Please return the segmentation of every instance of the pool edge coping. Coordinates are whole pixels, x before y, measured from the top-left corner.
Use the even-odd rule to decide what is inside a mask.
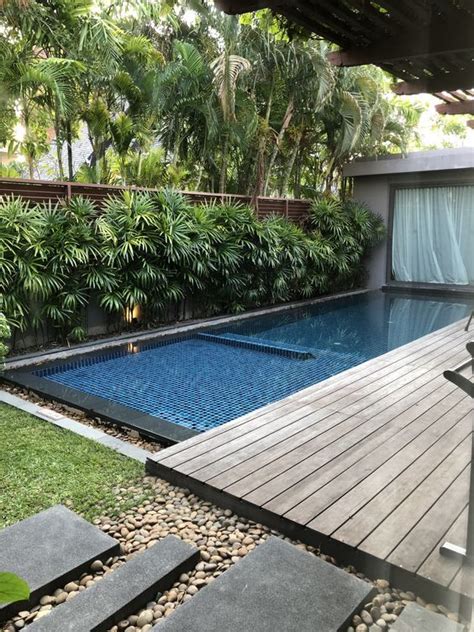
[[[242,314],[201,320],[193,323],[184,323],[179,326],[165,327],[135,335],[128,335],[116,337],[96,343],[87,343],[49,353],[40,352],[19,361],[14,357],[7,361],[4,372],[0,372],[0,383],[5,383],[31,391],[50,401],[55,401],[82,411],[93,417],[98,417],[104,421],[137,431],[143,436],[168,446],[184,441],[202,433],[159,417],[150,415],[132,408],[95,395],[88,394],[78,390],[35,375],[34,368],[65,364],[72,360],[109,351],[115,348],[125,347],[134,343],[140,344],[152,340],[170,342],[179,338],[191,338],[203,330],[264,315],[283,312],[333,300],[339,300],[369,293],[370,289],[359,289],[345,292],[341,292],[303,301],[299,301],[246,312]]]
[[[40,351],[30,354],[12,356],[5,361],[5,370],[9,371],[67,358],[96,351],[100,351],[113,348],[125,344],[144,341],[155,338],[172,337],[182,333],[193,332],[211,326],[225,325],[241,320],[299,308],[332,300],[369,293],[371,289],[360,289],[326,295],[306,300],[287,303],[247,311],[241,314],[227,315],[188,321],[181,323],[165,326],[142,332],[123,334],[100,340],[87,342],[69,347],[63,347],[53,350]]]
[[[34,368],[66,364],[72,360],[87,356],[98,355],[111,349],[133,345],[131,337],[122,337],[103,342],[99,345],[92,344],[78,345],[64,353],[58,351],[51,354],[37,353],[28,363],[17,367],[6,366],[6,370],[0,373],[0,386],[2,382],[34,392],[49,401],[60,403],[85,412],[92,417],[97,417],[104,421],[137,431],[144,437],[168,446],[185,441],[206,432],[194,430],[163,418],[151,415],[101,397],[89,394],[35,375]],[[300,301],[228,317],[201,320],[190,326],[167,327],[154,330],[132,338],[138,344],[156,339],[156,346],[177,340],[196,337],[199,331],[229,323],[269,314],[296,309],[311,305],[370,293],[371,289],[363,289],[329,295],[306,301]],[[279,400],[265,404],[254,410],[261,411],[285,402],[315,386],[311,385]],[[239,415],[223,424],[231,423],[240,418]]]

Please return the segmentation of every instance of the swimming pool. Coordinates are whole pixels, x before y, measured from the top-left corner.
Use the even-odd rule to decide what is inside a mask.
[[[212,327],[183,337],[131,345],[115,351],[97,353],[33,370],[30,374],[37,387],[38,380],[64,402],[73,394],[74,402],[89,401],[91,409],[100,413],[104,403],[111,419],[118,413],[122,422],[139,427],[148,434],[168,438],[163,431],[163,423],[183,429],[173,439],[179,439],[214,427],[310,386],[467,316],[473,306],[466,300],[445,300],[438,297],[406,296],[376,291],[314,304],[304,307],[238,321],[226,326]],[[146,427],[135,422],[146,419]]]

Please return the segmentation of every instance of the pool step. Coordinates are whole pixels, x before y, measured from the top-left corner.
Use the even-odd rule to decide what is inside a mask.
[[[69,601],[56,607],[48,614],[27,627],[30,632],[96,632],[105,631],[129,615],[136,612],[148,602],[156,598],[156,594],[170,587],[182,573],[193,568],[199,559],[199,550],[174,536],[168,536],[142,553],[138,554],[116,570],[107,574],[96,584],[80,593]]]
[[[151,632],[240,632],[244,631],[265,632],[337,632],[345,629],[356,611],[369,600],[374,590],[373,586],[342,570],[276,537],[272,537],[203,589],[188,602],[179,607],[174,613],[154,627]]]
[[[464,626],[441,615],[428,610],[415,603],[409,603],[405,608],[395,624],[391,628],[391,632],[464,632]]]
[[[197,338],[208,340],[208,341],[235,347],[248,349],[295,359],[303,360],[314,359],[314,355],[306,350],[267,341],[263,341],[256,338],[249,337],[236,334],[217,334],[201,333],[196,335]]]
[[[30,589],[30,598],[28,602],[19,602],[11,604],[0,604],[0,620],[5,620],[19,611],[33,607],[42,596],[78,577],[95,559],[105,559],[116,554],[120,550],[118,542],[62,505],[52,507],[14,525],[0,531],[0,570],[17,574],[28,582]]]

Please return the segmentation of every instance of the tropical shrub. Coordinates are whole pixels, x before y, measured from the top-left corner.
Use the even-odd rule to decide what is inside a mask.
[[[4,314],[0,311],[0,372],[4,365],[5,358],[8,352],[8,347],[5,341],[9,339],[10,335],[10,328]],[[0,304],[1,307],[1,301]]]
[[[201,315],[240,311],[255,306],[311,297],[325,292],[356,286],[363,278],[363,258],[369,249],[382,235],[381,221],[360,205],[322,198],[314,204],[306,226],[299,226],[280,217],[270,217],[260,222],[248,206],[227,204],[191,205],[183,195],[164,189],[154,195],[127,191],[119,197],[110,197],[99,210],[90,200],[75,198],[67,205],[32,205],[13,197],[0,199],[0,291],[4,296],[4,311],[15,335],[33,328],[43,339],[80,340],[87,336],[87,307],[96,302],[108,315],[111,325],[121,327],[140,308],[142,325],[147,326],[163,320],[170,306],[190,301]]]
[[[336,287],[350,287],[363,284],[365,277],[364,257],[385,235],[385,227],[381,218],[375,214],[366,206],[353,200],[343,200],[330,196],[320,196],[313,203],[310,210],[307,226],[312,233],[313,239],[317,235],[330,246],[334,255],[333,262],[333,268],[330,272]]]

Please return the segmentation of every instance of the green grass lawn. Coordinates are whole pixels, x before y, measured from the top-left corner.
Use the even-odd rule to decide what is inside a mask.
[[[0,528],[18,521],[55,504],[62,503],[89,519],[105,514],[113,515],[133,506],[148,497],[148,490],[143,492],[127,489],[134,486],[144,474],[144,466],[107,448],[4,404],[0,404]]]

